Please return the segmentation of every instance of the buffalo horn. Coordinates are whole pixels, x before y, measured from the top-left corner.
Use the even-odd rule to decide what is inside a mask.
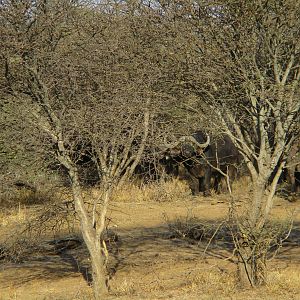
[[[211,136],[207,135],[207,141],[204,143],[200,143],[192,136],[184,136],[180,137],[178,141],[175,142],[170,144],[165,141],[164,146],[169,149],[175,148],[176,147],[180,144],[182,143],[189,142],[194,144],[200,148],[204,149],[205,148],[210,144],[210,137]]]
[[[192,143],[196,145],[198,147],[203,149],[207,147],[208,145],[209,147],[210,141],[210,137],[211,136],[207,135],[207,139],[205,143],[200,143],[192,136],[185,136],[181,138],[180,137],[181,142],[187,142],[187,141]]]

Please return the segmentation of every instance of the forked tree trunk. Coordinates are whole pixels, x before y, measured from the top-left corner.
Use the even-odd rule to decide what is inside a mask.
[[[83,207],[83,202],[81,196],[77,193],[80,192],[78,185],[73,182],[72,184],[73,190],[73,194],[75,202],[75,207],[76,211],[79,216],[81,225],[81,230],[84,240],[89,252],[91,261],[92,271],[92,282],[95,300],[103,299],[108,292],[108,287],[106,267],[105,263],[106,259],[105,254],[101,250],[101,242],[98,238],[95,230],[92,226],[92,221],[86,218],[86,212]]]
[[[106,260],[105,253],[103,253],[101,246],[101,242],[96,233],[96,229],[93,227],[93,223],[84,205],[81,188],[76,167],[67,155],[60,155],[59,158],[60,162],[67,168],[71,181],[72,190],[75,206],[75,210],[79,217],[82,236],[87,247],[90,255],[92,270],[93,288],[95,300],[104,299],[108,292],[107,277],[106,266],[105,264]],[[60,149],[64,150],[63,145]],[[60,152],[63,154],[66,152],[62,151]]]
[[[91,220],[88,218],[87,213],[83,206],[84,205],[83,201],[81,197],[81,192],[77,176],[74,176],[76,180],[72,181],[72,186],[76,212],[79,216],[83,238],[88,249],[90,255],[92,270],[92,281],[93,289],[95,300],[103,299],[108,292],[108,287],[106,267],[105,262],[106,258],[104,254],[101,250],[101,242],[98,238],[96,234],[96,230],[93,228]]]
[[[245,234],[239,243],[239,255],[238,264],[239,278],[243,287],[255,286],[259,286],[266,283],[267,268],[266,263],[266,256],[269,249],[266,239],[265,225],[268,219],[268,215],[272,199],[274,195],[276,185],[278,180],[277,175],[271,185],[270,191],[266,188],[268,184],[267,176],[260,178],[260,175],[254,183],[253,181],[253,189],[252,200],[249,217],[249,224],[246,223]]]

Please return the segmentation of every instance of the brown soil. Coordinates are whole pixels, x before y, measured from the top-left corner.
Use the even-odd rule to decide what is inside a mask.
[[[194,198],[190,197],[185,201],[169,202],[114,202],[108,215],[112,219],[111,228],[118,236],[118,241],[111,242],[112,251],[109,266],[113,275],[110,282],[111,288],[109,299],[268,299],[300,299],[300,215],[297,211],[300,202],[290,203],[281,199],[276,199],[273,215],[277,219],[284,219],[290,211],[294,211],[295,227],[289,240],[281,250],[275,259],[269,263],[269,277],[267,286],[253,290],[242,290],[238,287],[236,279],[236,267],[231,258],[232,254],[229,248],[221,243],[216,244],[212,243],[204,254],[206,243],[172,237],[168,224],[179,218],[185,218],[192,215],[203,221],[216,222],[225,218],[228,208],[225,195],[210,199],[201,197]],[[1,263],[0,268],[0,299],[91,299],[92,295],[90,287],[85,279],[88,268],[88,260],[85,248],[83,245],[62,253],[43,252],[28,256],[22,263]],[[6,224],[1,227],[3,231],[10,224]],[[246,204],[239,202],[241,208]]]

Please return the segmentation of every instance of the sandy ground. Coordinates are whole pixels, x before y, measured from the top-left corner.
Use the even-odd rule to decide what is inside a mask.
[[[269,263],[269,281],[267,286],[256,290],[240,290],[236,281],[236,267],[230,258],[232,251],[224,244],[220,243],[216,244],[212,243],[204,254],[206,243],[191,242],[190,240],[173,237],[168,226],[177,220],[192,216],[199,218],[203,222],[218,222],[227,216],[228,206],[225,196],[217,196],[212,199],[200,197],[195,198],[191,197],[185,201],[163,202],[120,202],[112,203],[110,211],[108,215],[111,219],[111,229],[118,235],[118,241],[114,241],[111,246],[112,250],[109,266],[112,273],[110,299],[270,299],[300,299],[300,219],[299,202],[290,203],[281,199],[276,199],[273,214],[275,219],[284,219],[288,215],[294,212],[295,228],[288,243],[280,251],[276,258]],[[86,280],[88,265],[88,260],[85,247],[81,245],[63,254],[51,253],[40,253],[28,256],[22,263],[1,263],[0,268],[0,299],[92,299],[91,290]],[[239,206],[243,209],[244,203],[240,201]],[[28,208],[26,214],[31,213]]]

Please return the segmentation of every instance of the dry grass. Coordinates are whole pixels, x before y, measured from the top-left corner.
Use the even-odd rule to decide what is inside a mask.
[[[192,271],[190,272],[186,270],[186,265],[181,268],[179,264],[176,268],[171,268],[169,274],[164,274],[161,272],[154,271],[154,276],[147,282],[137,278],[137,274],[131,274],[131,277],[123,279],[113,290],[113,294],[117,297],[131,297],[135,298],[139,295],[148,295],[149,299],[155,299],[158,298],[164,299],[163,294],[167,299],[169,295],[178,296],[188,294],[192,296],[200,295],[199,291],[203,294],[220,297],[222,295],[230,295],[235,292],[235,279],[227,274],[222,274],[218,271],[212,270],[207,271],[203,270],[199,270],[196,272]],[[144,299],[148,299],[141,296],[139,296]],[[145,274],[145,279],[148,279]]]
[[[46,204],[54,201],[56,196],[55,193],[58,189],[48,189],[44,188],[40,190],[34,191],[29,189],[23,188],[19,189],[15,189],[11,191],[8,193],[0,194],[0,205],[3,209],[4,207],[11,208],[12,208],[18,205],[37,205]]]
[[[151,270],[153,273],[152,279],[147,281],[147,276],[143,274],[143,279],[137,278],[138,274],[128,273],[128,278],[124,278],[114,286],[112,299],[212,299],[237,299],[242,300],[246,299],[250,300],[257,299],[299,299],[300,293],[299,278],[300,272],[288,270],[282,271],[271,271],[269,275],[269,281],[267,285],[263,287],[251,290],[244,290],[239,287],[233,268],[229,274],[227,270],[221,271],[216,268],[212,268],[208,265],[199,265],[197,269],[190,264],[188,272],[183,263],[168,269],[168,276],[160,272]]]
[[[28,215],[28,211],[25,205],[21,205],[21,203],[18,203],[20,204],[15,207],[10,208],[9,210],[7,209],[0,211],[0,227],[8,226],[9,224],[16,223],[21,223],[25,221]]]
[[[136,299],[134,300],[143,299],[151,300],[158,299],[208,299],[219,299],[223,300],[228,299],[244,300],[273,299],[277,300],[282,299],[299,299],[299,271],[295,271],[291,274],[292,270],[270,272],[269,277],[273,279],[266,286],[252,290],[241,290],[237,285],[235,276],[213,269],[210,270],[204,266],[195,271],[187,272],[186,267],[177,264],[176,268],[172,267],[168,269],[168,276],[159,272],[151,270],[152,274],[151,277],[144,274],[145,270],[141,272],[137,272],[128,270],[126,275],[113,279],[116,282],[112,285],[112,289],[108,299]],[[78,277],[71,277],[68,279],[55,280],[44,282],[37,280],[31,282],[22,287],[12,287],[0,295],[1,300],[15,299],[16,300],[31,300],[35,299],[42,300],[93,300],[90,288]]]
[[[230,254],[227,250],[216,247],[208,250],[205,256],[199,246],[183,239],[178,238],[172,239],[166,233],[170,234],[170,229],[165,222],[163,215],[167,215],[169,220],[172,224],[187,216],[187,211],[192,211],[192,215],[197,219],[213,222],[224,218],[227,212],[228,194],[215,195],[209,198],[191,196],[190,191],[186,183],[176,180],[147,184],[140,187],[132,183],[126,184],[116,192],[113,199],[114,203],[109,215],[117,225],[116,229],[122,242],[116,256],[109,261],[113,264],[119,259],[119,265],[111,281],[111,293],[109,299],[149,299],[174,299],[178,300],[205,299],[237,299],[241,300],[266,299],[300,299],[300,273],[299,248],[293,247],[284,249],[284,255],[279,257],[271,263],[267,286],[253,290],[240,290],[237,284],[235,265],[226,259]],[[21,264],[12,264],[0,266],[0,300],[12,299],[19,300],[52,300],[56,299],[67,300],[75,299],[82,300],[92,299],[92,291],[81,275],[70,263],[58,255],[39,253],[41,260],[25,262]],[[34,207],[18,204],[11,209],[0,212],[0,235],[2,239],[5,234],[14,235],[35,213]],[[250,187],[246,178],[234,183],[234,196],[246,203]],[[279,201],[281,205],[274,208],[274,216],[281,219],[287,208],[293,209],[297,204]],[[99,196],[99,192],[95,189],[85,191],[86,198]],[[82,252],[76,250],[76,256]],[[65,229],[61,228],[63,235]]]
[[[190,190],[186,182],[181,181],[177,179],[173,179],[168,181],[162,181],[145,184],[142,184],[139,186],[133,183],[129,183],[125,184],[116,191],[113,197],[113,201],[120,202],[170,202],[175,201],[186,200],[191,194]]]
[[[296,268],[300,266],[294,265],[296,266],[292,266],[285,268],[287,269],[271,271],[268,276],[268,283],[266,289],[269,293],[277,295],[284,294],[288,293],[293,295],[299,294],[300,296],[300,272],[298,268]]]

